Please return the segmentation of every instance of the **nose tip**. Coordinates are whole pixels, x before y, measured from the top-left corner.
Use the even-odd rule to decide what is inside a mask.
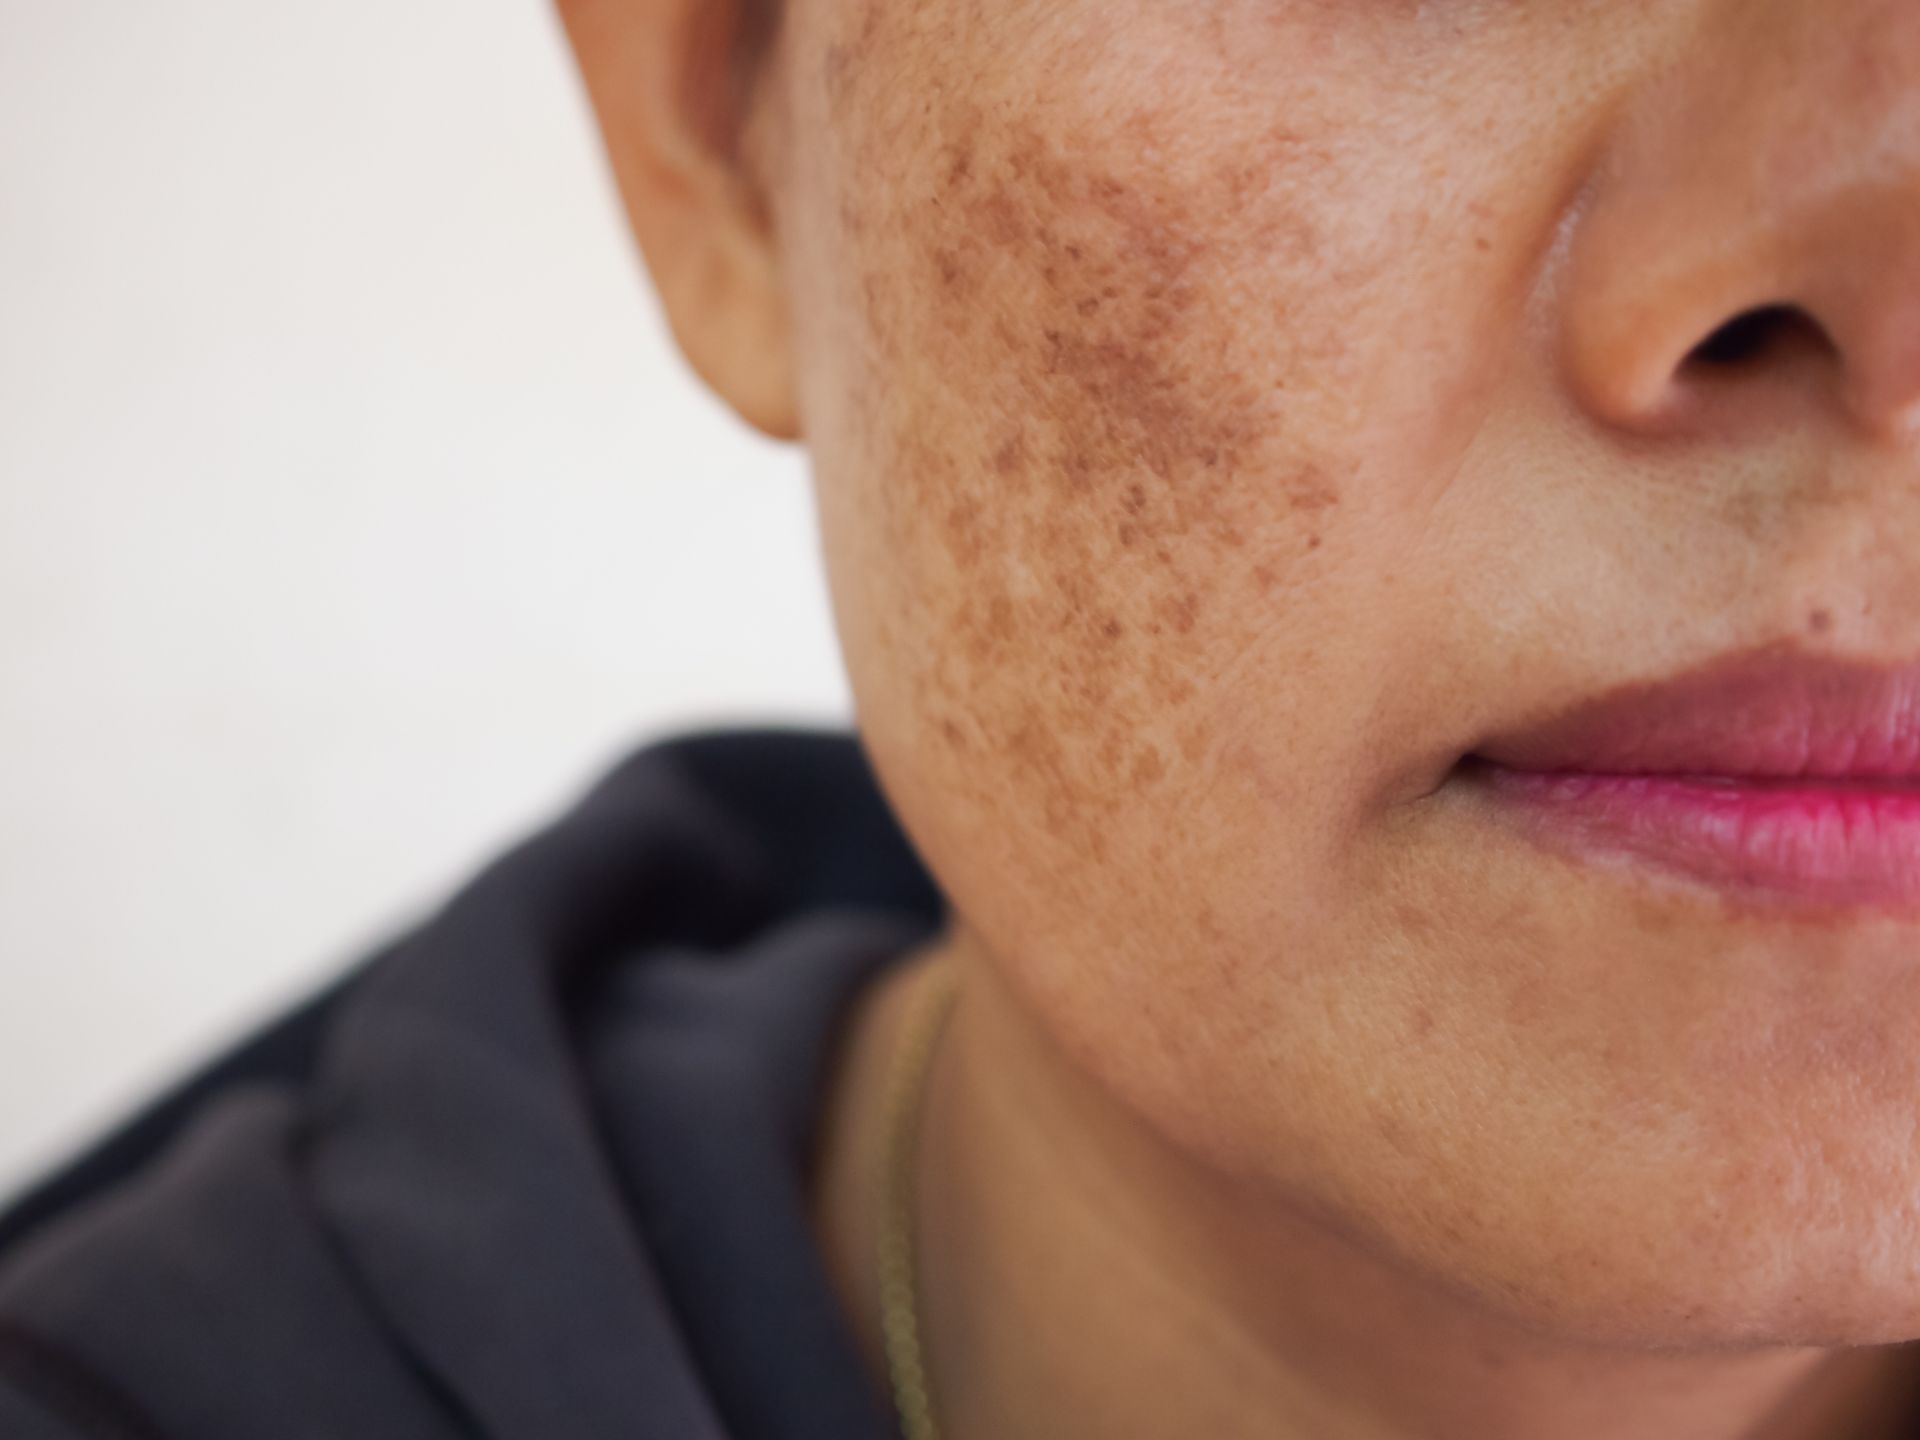
[[[1778,421],[1792,411],[1813,412],[1877,443],[1912,443],[1920,433],[1920,6],[1876,0],[1837,0],[1815,28],[1802,7],[1775,0],[1748,0],[1740,22],[1626,99],[1572,227],[1561,299],[1561,367],[1569,388],[1596,419],[1625,430],[1663,432],[1708,419]]]

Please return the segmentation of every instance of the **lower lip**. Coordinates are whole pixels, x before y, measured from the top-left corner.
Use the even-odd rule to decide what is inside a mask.
[[[1920,905],[1920,789],[1887,782],[1523,771],[1477,761],[1469,768],[1532,839],[1575,857],[1611,856],[1647,864],[1745,897],[1837,906],[1905,908]]]

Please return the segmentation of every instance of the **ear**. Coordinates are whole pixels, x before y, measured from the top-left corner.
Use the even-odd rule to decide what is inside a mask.
[[[556,0],[594,107],[630,224],[680,347],[699,376],[749,423],[776,439],[797,439],[799,428],[783,279],[779,268],[764,155],[746,142],[762,137],[747,124],[762,82],[771,85],[771,10],[783,0]]]

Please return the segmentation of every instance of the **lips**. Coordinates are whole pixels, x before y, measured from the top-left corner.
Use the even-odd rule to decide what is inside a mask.
[[[1731,655],[1668,680],[1622,687],[1534,724],[1489,736],[1461,766],[1462,778],[1480,787],[1528,837],[1575,858],[1621,857],[1737,893],[1828,906],[1920,907],[1920,664],[1887,667],[1772,645]]]

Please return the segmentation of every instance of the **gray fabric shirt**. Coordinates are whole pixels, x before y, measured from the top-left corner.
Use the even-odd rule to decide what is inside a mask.
[[[681,734],[641,749],[554,824],[488,868],[433,917],[104,1136],[0,1215],[0,1436],[10,1440],[453,1440],[883,1440],[893,1429],[826,1278],[804,1203],[825,1062],[854,992],[944,922],[944,902],[889,811],[853,734],[763,727]]]

